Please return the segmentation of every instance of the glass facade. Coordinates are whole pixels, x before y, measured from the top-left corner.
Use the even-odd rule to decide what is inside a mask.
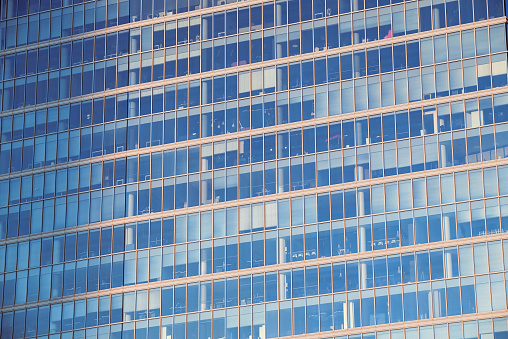
[[[0,0],[0,337],[54,339],[259,339],[285,337],[333,339],[478,338],[508,338],[508,87],[507,0],[266,0],[237,2],[233,0]]]

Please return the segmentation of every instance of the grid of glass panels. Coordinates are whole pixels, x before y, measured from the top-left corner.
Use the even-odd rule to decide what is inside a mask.
[[[358,42],[365,41],[365,33],[370,41],[383,37],[390,37],[402,34],[423,31],[499,17],[503,11],[503,0],[497,0],[469,0],[457,1],[438,1],[408,2],[405,7],[402,0],[393,0],[394,10],[390,13],[388,0],[345,1],[305,0],[284,0],[247,7],[240,7],[237,16],[236,9],[225,12],[219,11],[202,17],[208,22],[202,32],[203,39],[207,39],[205,32],[215,30],[214,38],[225,36],[225,23],[229,29],[228,36],[236,28],[238,19],[238,31],[243,32],[250,25],[253,30],[307,21],[303,38],[312,40],[312,26],[310,20],[314,19],[318,28],[316,34],[321,43],[326,42],[324,27],[329,24],[337,26],[337,21],[340,17],[341,42],[342,46],[351,44],[351,29],[355,31],[354,39]],[[206,0],[201,3],[197,0],[188,1],[150,0],[137,1],[115,0],[87,2],[75,0],[73,7],[70,0],[41,0],[32,0],[19,3],[14,0],[5,0],[0,3],[0,50],[13,48],[70,36],[136,21],[143,20],[226,4],[225,0]],[[378,34],[375,6],[381,6],[380,21],[384,27]],[[264,36],[273,38],[276,33],[281,39],[284,32],[265,31]],[[296,38],[295,33],[299,28],[295,25],[290,30],[290,37]],[[366,11],[366,22],[359,11]],[[338,35],[334,31],[332,39],[338,40]],[[329,23],[325,23],[324,17],[330,17]],[[199,21],[199,16],[191,18]],[[237,1],[230,0],[226,2],[232,3]],[[174,25],[176,21],[169,21]]]
[[[456,187],[455,192],[444,191],[440,200],[439,180],[437,176],[360,188],[234,207],[161,219],[155,219],[50,237],[0,246],[0,254],[7,259],[0,262],[1,273],[0,279],[4,292],[4,306],[136,284],[238,270],[334,256],[481,236],[505,232],[508,228],[508,210],[504,207],[508,201],[506,197],[497,198],[496,168],[441,175],[441,187]],[[499,182],[503,182],[508,175],[508,167],[499,167]],[[501,196],[508,192],[505,184],[500,184]]]
[[[454,339],[473,339],[482,336],[490,336],[494,335],[494,338],[501,338],[505,336],[507,331],[505,318],[482,319],[464,322],[452,322],[448,324],[443,324],[418,327],[410,327],[403,329],[378,332],[371,332],[357,335],[341,336],[335,337],[335,339],[376,339],[391,339],[418,338],[419,334],[422,339],[434,338],[437,339],[448,337]],[[161,325],[158,321],[153,320],[147,325],[145,321],[141,321],[136,324],[137,331],[135,333],[142,336],[148,332],[149,338],[160,336],[159,333],[163,337],[172,332],[172,324],[168,324],[170,320]],[[95,338],[97,334],[117,339],[121,338],[122,333],[121,324],[111,326],[111,332],[109,326],[102,326],[97,329],[79,330],[74,332],[74,337],[80,338],[86,335],[91,338]],[[72,339],[73,332],[63,332],[61,339]],[[134,335],[134,327],[127,325],[125,335]],[[223,334],[223,330],[212,331],[215,338]],[[12,322],[11,314],[7,314],[7,318],[8,324]],[[233,335],[237,334],[234,329],[225,333]],[[50,335],[50,338],[60,338],[59,334],[54,335]],[[334,339],[330,337],[328,339]]]
[[[196,105],[195,93],[202,90],[202,103],[212,102],[218,92],[237,84],[237,74],[213,78],[214,97],[212,95],[212,78],[196,82],[186,83],[133,92],[52,108],[2,118],[2,144],[0,148],[0,157],[5,160],[0,170],[4,173],[81,159],[126,150],[250,129],[272,126],[276,123],[294,122],[341,113],[338,107],[342,107],[342,113],[366,109],[379,107],[382,97],[383,106],[408,102],[407,89],[398,85],[413,84],[404,71],[395,73],[395,83],[390,73],[375,77],[361,79],[342,81],[342,89],[339,83],[295,90],[246,99],[185,110],[180,108]],[[265,93],[275,90],[275,73],[279,74],[277,78],[284,83],[287,79],[288,65],[281,65],[276,68],[262,69],[238,73],[238,82],[244,83],[252,78],[253,88],[245,93],[239,92],[238,97],[261,93],[262,76],[264,72]],[[465,91],[501,86],[506,83],[506,54],[492,56],[492,72],[478,78],[478,86],[475,74],[473,88],[465,87]],[[437,72],[435,81],[434,68],[431,66],[430,83],[423,72],[422,68],[423,91],[427,85],[433,90],[425,96],[434,97],[436,88],[447,83],[448,74]],[[324,58],[301,63],[303,79],[313,72],[315,62],[316,75],[319,67],[326,67]],[[289,64],[289,84],[294,88],[300,86],[300,63]],[[356,60],[350,54],[340,55],[342,79],[352,75],[353,68],[344,68],[344,61]],[[338,73],[339,57],[328,57],[328,71],[330,76],[335,68]],[[140,118],[134,117],[174,109],[176,105],[179,111]],[[461,89],[437,93],[441,96],[463,92]],[[492,118],[481,115],[482,123],[493,123]],[[420,72],[417,70],[417,85],[409,88],[420,88]],[[472,72],[483,69],[485,65],[473,66]],[[124,120],[111,123],[115,118],[115,106],[117,112],[116,117]],[[503,117],[497,117],[496,123],[504,121]],[[500,67],[504,69],[503,73],[496,74]],[[365,62],[365,52],[360,55]],[[496,30],[504,26],[493,26]],[[80,130],[74,129],[80,126],[85,127]],[[454,71],[450,70],[450,80]],[[457,76],[462,77],[461,69]],[[45,133],[53,133],[44,137]]]
[[[276,91],[291,90],[312,85],[319,85],[327,82],[326,76],[328,68],[328,82],[355,78],[402,70],[420,65],[425,66],[450,61],[450,89],[452,95],[491,87],[490,81],[480,74],[480,83],[476,84],[476,72],[464,73],[466,85],[462,86],[462,75],[455,71],[460,68],[461,49],[460,45],[463,40],[462,58],[467,58],[489,54],[489,29],[485,27],[471,30],[444,35],[375,48],[330,56],[327,63],[325,58],[305,60],[300,67],[298,62],[289,64],[289,78],[287,65],[278,65],[276,72],[275,67],[251,70],[252,75],[247,72],[236,73],[201,80],[177,84],[178,94],[175,102],[170,93],[166,94],[167,102],[163,104],[162,97],[158,98],[163,88],[153,88],[153,111],[150,107],[150,89],[143,90],[141,96],[144,100],[141,115],[158,112],[163,109],[170,110],[178,109],[227,100],[272,93]],[[35,88],[38,82],[35,76],[28,82],[34,86],[25,86],[23,78],[5,82],[4,97],[4,110],[34,105],[37,95],[28,96]],[[68,79],[75,79],[70,87],[73,96],[90,93],[80,90],[92,91],[95,80],[98,86],[103,87],[104,74],[94,80],[93,73],[77,72]],[[8,80],[25,73],[26,56],[22,52],[16,56],[6,56],[1,63],[5,63],[4,79]],[[505,38],[505,28],[501,25],[490,26],[490,53],[497,53],[506,49]],[[423,99],[451,95],[443,92],[447,86],[448,80],[436,92],[435,85],[424,81]],[[502,86],[506,81],[502,79],[503,70],[502,63],[494,61],[494,87]],[[386,94],[382,105],[372,92],[369,108],[391,105],[396,102]],[[126,79],[139,78],[139,66],[130,72],[119,72],[118,81],[122,82]],[[41,98],[45,102],[48,93],[47,83],[48,75],[44,73],[38,90],[44,92]],[[114,89],[116,78],[116,66],[113,65],[106,74],[107,81]],[[139,114],[139,108],[124,108],[119,106],[118,119],[124,115]],[[434,48],[436,57],[423,55],[420,62],[419,44],[423,49]],[[410,92],[410,102],[423,97],[419,90]],[[162,58],[160,63],[153,66],[155,73],[163,72],[164,64]],[[53,100],[58,99],[58,83],[52,83],[50,91],[54,91],[56,95]],[[151,63],[148,68],[142,68],[151,80],[152,67]],[[476,40],[483,42],[474,49],[468,42]],[[407,97],[398,95],[398,104],[407,101]],[[47,69],[47,54],[45,59],[41,60],[43,69]],[[37,61],[28,61],[29,68],[37,65]],[[443,80],[442,70],[438,70],[438,81]],[[166,62],[167,69],[174,68],[174,63]],[[447,56],[447,44],[453,51]],[[52,79],[58,80],[58,73],[53,73]],[[166,86],[165,92],[171,92],[171,86]],[[423,73],[427,75],[430,68],[426,67]],[[131,93],[131,101],[135,100],[135,94]],[[51,58],[52,62],[58,62],[58,58]],[[369,91],[375,91],[376,87],[371,86]],[[369,78],[371,84],[377,78]],[[195,95],[201,91],[203,95]],[[436,66],[443,68],[444,64]],[[243,84],[238,89],[238,83]],[[132,101],[129,106],[135,105]]]
[[[0,0],[0,49],[22,48],[1,55],[2,112],[18,109],[17,114],[4,114],[0,121],[0,174],[6,174],[0,184],[0,304],[10,311],[0,313],[1,338],[37,337],[42,339],[93,338],[269,338],[396,323],[457,316],[506,310],[508,243],[503,234],[508,230],[508,166],[492,166],[365,186],[360,181],[506,158],[508,151],[507,94],[499,94],[453,102],[445,97],[507,86],[506,25],[487,22],[504,14],[502,0],[363,1],[283,0],[161,22],[99,35],[94,30],[146,19],[226,4],[160,0],[108,1],[31,0],[25,3]],[[384,39],[382,46],[340,53],[189,81],[79,101],[80,96],[118,88]],[[368,338],[507,336],[507,317],[350,336]],[[357,181],[358,187],[279,199],[276,194]],[[447,27],[458,31],[394,44],[390,38]],[[50,166],[142,148],[132,156],[56,168]],[[443,97],[441,105],[413,105],[380,114],[362,114],[368,110]],[[324,117],[303,127],[254,134],[247,131]],[[222,209],[220,203],[273,194],[272,201],[233,203]],[[30,106],[71,98],[63,105],[35,110]],[[186,208],[209,204],[209,209],[190,214]],[[223,140],[201,143],[192,140],[223,135]],[[475,22],[476,28],[460,31],[452,26]],[[86,32],[90,34],[51,43],[45,42]],[[161,146],[190,140],[187,147]],[[357,112],[365,117],[333,116]],[[128,224],[120,218],[140,216]],[[44,171],[25,174],[36,167]]]
[[[189,74],[210,71],[215,63],[214,69],[224,68],[224,57],[230,58],[230,66],[237,66],[241,53],[249,53],[249,45],[237,48],[229,52],[213,51],[211,47],[197,45],[195,53],[187,53],[187,49],[182,53],[168,49],[154,52],[152,62],[152,52],[128,56],[79,66],[84,61],[92,61],[94,57],[94,37],[87,39],[40,49],[8,55],[0,59],[0,68],[4,68],[3,77],[3,110],[35,105],[120,87],[160,80]],[[463,58],[469,58],[475,55],[475,47],[468,42],[478,40],[476,55],[489,54],[489,33],[487,28],[459,32],[448,35],[448,44],[445,35],[434,37],[434,48],[432,38],[410,41],[406,44],[400,43],[393,46],[393,63],[391,45],[354,53],[354,67],[351,53],[341,53],[339,68],[339,56],[329,56],[330,81],[343,80],[399,70],[461,59],[460,46],[463,40]],[[479,66],[490,62],[487,58],[478,59],[479,81],[477,85],[474,59],[465,60],[464,68],[473,68],[463,74],[466,85],[462,85],[461,65],[458,61],[451,64],[450,90],[446,78],[446,64],[437,65],[438,85],[433,84],[434,71],[432,66],[422,69],[423,84],[409,93],[409,101],[431,98],[444,95],[451,90],[453,94],[491,87],[489,67]],[[95,60],[103,60],[106,54],[115,56],[117,33],[110,33],[111,38],[95,37]],[[295,76],[288,80],[286,75],[278,74],[278,84],[290,82],[290,88],[312,85],[313,67],[309,64],[303,70],[306,74],[304,83],[297,81],[298,72],[292,63],[290,73]],[[139,29],[129,35],[129,31],[118,32],[118,48],[120,53],[129,46],[130,53],[139,51]],[[506,50],[504,28],[493,26],[491,36],[492,53]],[[506,71],[498,55],[494,61],[494,87],[502,86],[507,82],[500,79]],[[407,89],[396,93],[396,100],[391,99],[382,106],[408,102]],[[252,80],[254,85],[251,96],[262,92],[262,76],[259,72]],[[214,101],[224,101],[224,85],[217,79]],[[273,92],[275,85],[275,72],[265,73],[264,85],[272,84],[266,92]],[[409,89],[421,81],[418,70],[411,70]],[[203,88],[202,104],[211,103],[212,88]],[[435,48],[435,61],[433,56],[423,55],[420,64],[419,43],[423,50]],[[322,77],[326,74],[326,65],[323,60],[316,67],[316,73]],[[396,72],[396,88],[400,88],[408,76]],[[249,86],[241,85],[237,97],[249,96]],[[250,80],[247,71],[239,74],[239,84]],[[262,48],[252,45],[252,53],[261,53]],[[371,97],[371,108],[380,107],[380,103],[375,104],[375,97]],[[227,98],[237,98],[236,94],[232,94],[226,88]],[[343,103],[343,112],[353,111],[355,106],[345,108]],[[320,83],[327,82],[325,77],[316,81]],[[447,43],[452,51],[447,57]],[[368,108],[357,105],[356,111]],[[142,49],[152,49],[151,39],[148,46]],[[255,44],[252,39],[245,42]],[[229,86],[237,87],[230,81]],[[164,38],[162,29],[159,35]],[[105,43],[111,40],[111,46]],[[72,63],[76,67],[68,68]],[[351,83],[344,90],[350,89]],[[297,55],[301,53],[298,47]]]
[[[491,96],[448,104],[379,115],[310,127],[255,136],[121,158],[0,181],[4,194],[0,202],[0,214],[5,222],[0,233],[2,237],[13,237],[26,234],[149,213],[234,200],[368,179],[498,159],[506,157],[508,124],[480,127],[482,124],[505,119],[505,103],[507,95],[494,96],[494,110]],[[38,154],[49,154],[52,144],[46,143]],[[68,217],[54,219],[54,213]],[[435,127],[444,132],[433,135]]]
[[[230,337],[249,338],[252,334],[272,338],[284,336],[385,324],[506,309],[506,284],[503,259],[508,257],[507,240],[452,247],[351,261],[249,275],[129,292],[54,304],[3,314],[3,321],[8,331],[14,318],[15,337],[41,335],[85,328],[90,332],[97,331],[96,326],[119,323],[111,326],[112,333],[122,331],[124,336],[134,329],[147,331],[146,320],[154,325],[160,322],[167,332],[173,325],[174,337],[191,336],[199,333],[204,335],[229,333]],[[146,331],[139,334],[146,339]]]

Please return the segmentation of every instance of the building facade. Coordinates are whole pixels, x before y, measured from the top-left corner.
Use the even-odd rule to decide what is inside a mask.
[[[104,338],[127,339],[260,339],[280,337],[342,339],[464,338],[508,338],[507,316],[508,256],[508,100],[506,4],[503,0],[252,0],[240,2],[233,0],[0,0],[0,338],[87,339]]]

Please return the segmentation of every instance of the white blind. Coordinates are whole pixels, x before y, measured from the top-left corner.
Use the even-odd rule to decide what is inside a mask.
[[[239,228],[240,232],[245,231],[249,231],[251,228],[251,216],[250,205],[246,205],[248,206],[240,206],[239,221]]]
[[[275,67],[269,67],[264,69],[264,89],[275,88]]]
[[[247,72],[243,72],[239,73],[239,81],[238,79],[239,92],[240,94],[250,92],[250,75],[248,71]]]

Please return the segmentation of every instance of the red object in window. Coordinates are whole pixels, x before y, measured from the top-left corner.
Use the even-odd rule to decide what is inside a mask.
[[[388,33],[383,39],[391,38],[392,36],[392,30],[390,29]]]

